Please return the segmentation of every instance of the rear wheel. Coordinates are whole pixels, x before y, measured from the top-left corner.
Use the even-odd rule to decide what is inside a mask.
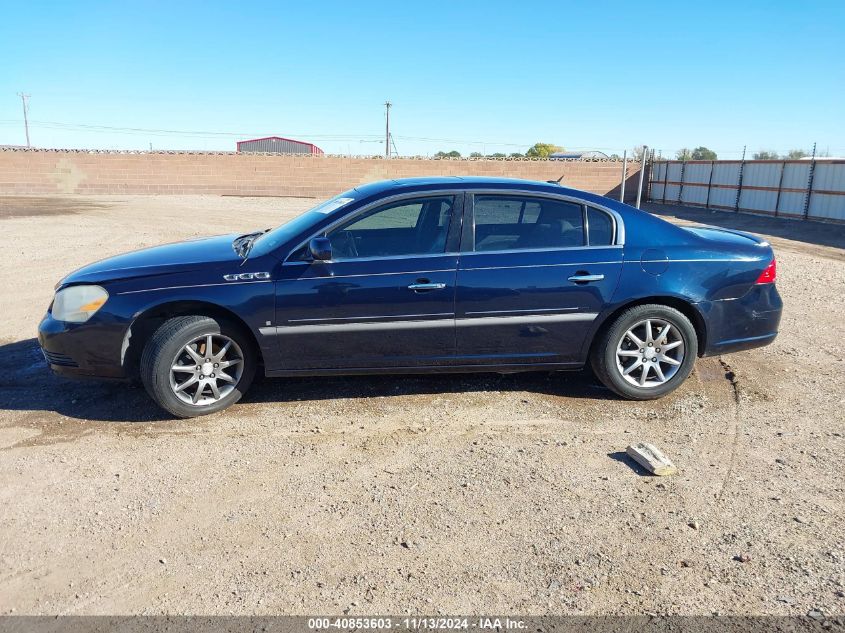
[[[176,416],[185,418],[209,414],[222,410],[239,400],[251,384],[256,368],[256,353],[249,337],[239,328],[229,323],[202,316],[184,316],[170,319],[157,329],[145,346],[141,359],[140,376],[149,395],[161,407]]]
[[[691,371],[697,356],[697,336],[694,328],[687,317],[678,310],[664,305],[649,304],[634,307],[620,314],[605,331],[593,349],[591,364],[597,376],[603,384],[622,397],[637,400],[656,399],[674,390],[684,381]]]

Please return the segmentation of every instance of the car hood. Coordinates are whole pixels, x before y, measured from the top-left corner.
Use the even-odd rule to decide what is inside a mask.
[[[201,268],[216,267],[223,264],[241,261],[232,248],[232,243],[238,233],[179,242],[135,251],[101,260],[78,269],[63,279],[59,285],[78,283],[99,283],[124,279],[145,277],[189,271]]]

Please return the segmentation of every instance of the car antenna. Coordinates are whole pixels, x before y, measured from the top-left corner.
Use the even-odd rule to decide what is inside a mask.
[[[556,184],[560,185],[564,177],[564,174],[563,174],[556,180],[550,180],[546,181],[547,183],[552,184]]]

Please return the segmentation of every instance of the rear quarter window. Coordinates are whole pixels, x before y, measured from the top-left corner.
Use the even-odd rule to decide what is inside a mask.
[[[614,228],[613,221],[609,214],[591,207],[587,207],[588,231],[589,245],[596,246],[612,245],[614,240]]]

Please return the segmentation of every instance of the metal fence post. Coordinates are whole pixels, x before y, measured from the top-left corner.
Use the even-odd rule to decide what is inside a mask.
[[[803,214],[803,219],[807,219],[809,216],[809,209],[813,186],[816,163],[816,142],[813,146],[812,158],[809,171],[807,189],[805,195]]]
[[[710,171],[709,176],[707,193],[705,209],[710,209],[710,198],[711,194],[713,177],[715,162],[711,160]]]
[[[735,212],[739,211],[740,198],[742,189],[743,177],[744,166],[745,164],[746,146],[744,146],[739,170],[738,179],[737,190],[735,202]]]
[[[778,218],[779,210],[779,205],[782,191],[786,162],[785,160],[781,163],[781,167],[777,192],[776,197],[776,202],[774,210],[774,216]]]
[[[665,204],[667,200],[667,196],[666,193],[668,185],[668,170],[670,162],[668,158],[664,163],[664,184],[662,200],[662,204]]]
[[[651,202],[653,201],[652,196],[653,172],[655,161],[655,151],[656,150],[652,149],[650,155],[649,162],[649,166],[648,179],[646,182],[646,201]]]
[[[621,184],[620,197],[620,202],[624,203],[625,190],[626,186],[627,166],[627,149],[623,153],[622,176]]]
[[[679,188],[677,200],[677,204],[680,205],[682,204],[682,195],[684,182],[685,178],[685,174],[686,160],[681,160],[681,170],[680,175]]]
[[[640,167],[640,171],[638,188],[636,202],[636,208],[639,209],[641,204],[641,199],[643,184],[644,174],[648,159],[647,152],[647,146],[643,146],[642,151],[642,155]]]

